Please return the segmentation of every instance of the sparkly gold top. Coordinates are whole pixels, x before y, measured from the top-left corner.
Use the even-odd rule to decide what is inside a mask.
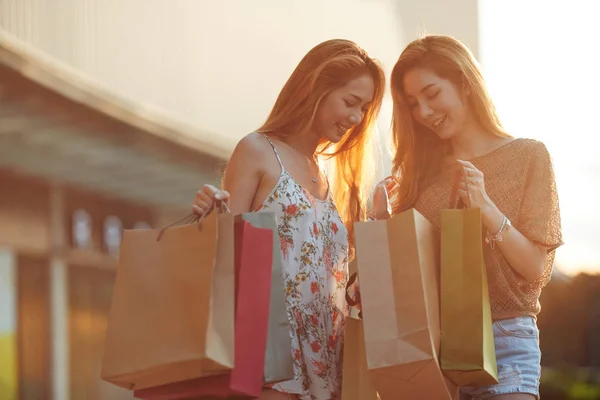
[[[502,319],[525,315],[536,316],[540,310],[539,298],[542,289],[550,279],[555,257],[555,251],[562,243],[562,238],[559,205],[553,168],[551,158],[544,144],[533,139],[515,139],[486,155],[469,161],[484,174],[485,187],[488,195],[501,212],[512,222],[513,227],[534,242],[548,248],[548,255],[543,276],[536,281],[526,282],[509,264],[497,246],[493,249],[483,241],[484,257],[487,266],[492,319]],[[420,193],[415,207],[440,231],[440,209],[448,208],[452,181],[459,166],[455,163],[444,167],[440,173],[428,183]]]

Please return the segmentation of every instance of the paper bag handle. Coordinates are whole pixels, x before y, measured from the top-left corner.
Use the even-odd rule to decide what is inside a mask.
[[[455,175],[453,181],[450,198],[449,209],[469,208],[471,207],[470,202],[470,196],[467,185],[467,194],[468,204],[465,204],[459,196],[458,194],[459,186],[462,181],[466,183],[466,179],[463,174],[461,168]]]
[[[174,222],[163,227],[159,232],[157,236],[157,241],[160,241],[166,229],[176,226],[181,225],[196,223],[200,223],[213,208],[207,208],[202,215],[197,215],[196,213],[192,213]],[[226,213],[231,213],[231,212],[225,201],[219,201],[220,206],[221,210],[220,209],[221,213],[228,212]]]
[[[361,320],[362,318],[362,310],[361,303],[360,294],[357,290],[356,298],[353,298],[349,295],[348,290],[355,282],[357,278],[357,273],[353,273],[350,277],[346,285],[345,295],[347,303],[351,306],[358,306],[360,310],[358,315]]]

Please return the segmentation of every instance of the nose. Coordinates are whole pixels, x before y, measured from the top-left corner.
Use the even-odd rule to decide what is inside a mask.
[[[357,114],[351,114],[349,118],[349,122],[353,125],[358,125],[361,121],[361,117],[356,115]]]
[[[418,109],[419,115],[422,119],[426,119],[431,116],[433,115],[434,111],[425,103],[420,103]]]

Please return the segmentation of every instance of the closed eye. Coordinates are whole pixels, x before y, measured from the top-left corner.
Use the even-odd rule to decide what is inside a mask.
[[[440,93],[441,91],[439,90],[427,96],[429,100],[430,99],[433,99],[437,97]]]

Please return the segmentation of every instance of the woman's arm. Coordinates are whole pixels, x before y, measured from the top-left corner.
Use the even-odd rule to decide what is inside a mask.
[[[526,237],[514,227],[502,230],[502,240],[494,243],[498,247],[513,269],[527,281],[533,281],[543,276],[547,255],[547,250]],[[462,200],[471,207],[481,208],[483,224],[491,235],[496,235],[503,224],[504,216],[486,193],[483,173],[468,161],[459,161],[463,168],[463,178],[460,183],[458,193]]]
[[[223,187],[230,195],[230,207],[231,211],[234,215],[252,211],[252,204],[260,183],[263,173],[261,160],[265,158],[265,140],[257,134],[251,134],[242,139],[236,147],[231,157],[226,169],[223,181]]]
[[[526,281],[534,281],[543,276],[547,255],[547,249],[535,243],[527,238],[515,228],[511,226],[505,228],[502,233],[502,241],[495,242],[495,246],[497,246],[513,269],[523,277]],[[482,207],[482,214],[483,224],[491,235],[495,235],[500,229],[503,223],[505,217],[490,199],[487,204]]]
[[[234,215],[251,211],[252,203],[259,185],[262,174],[262,170],[260,161],[264,155],[265,147],[260,138],[257,134],[251,134],[242,139],[236,147],[228,163],[223,181],[223,190],[220,190],[211,185],[205,185],[197,194],[192,208],[195,213],[202,215],[207,209],[211,210],[214,204],[215,200],[220,200],[229,201],[230,210]]]

